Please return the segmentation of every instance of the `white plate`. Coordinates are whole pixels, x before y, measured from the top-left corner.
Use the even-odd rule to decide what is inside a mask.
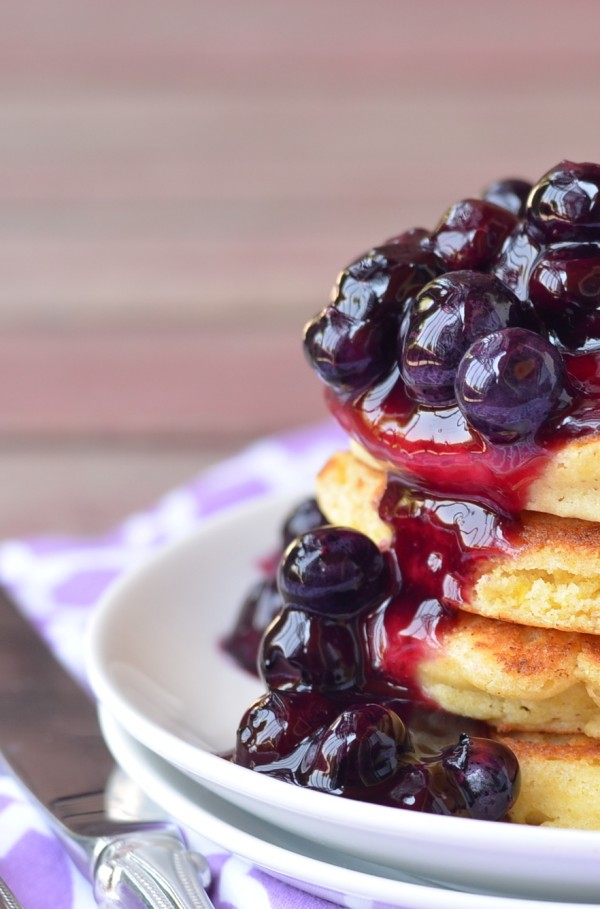
[[[374,901],[403,909],[531,909],[584,909],[584,904],[524,900],[441,889],[398,877],[396,873],[311,843],[264,821],[238,808],[201,785],[142,745],[125,731],[116,719],[104,709],[100,711],[101,724],[108,745],[121,767],[167,814],[186,827],[194,845],[194,833],[235,855],[306,892],[326,898],[339,905],[348,907],[350,901],[354,909],[372,909]]]
[[[184,540],[168,547],[114,586],[101,605],[92,624],[87,657],[91,683],[99,700],[137,740],[223,797],[271,823],[342,852],[452,886],[544,899],[597,900],[600,892],[600,833],[528,827],[458,818],[432,816],[343,799],[289,785],[225,761],[215,753],[231,748],[240,715],[261,690],[260,683],[235,666],[218,645],[232,624],[248,586],[259,573],[257,563],[275,545],[280,520],[294,501],[288,496],[260,501],[215,518]]]

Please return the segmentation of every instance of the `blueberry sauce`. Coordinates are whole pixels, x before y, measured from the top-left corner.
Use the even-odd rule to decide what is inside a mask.
[[[461,605],[467,602],[479,567],[491,556],[510,552],[519,526],[510,515],[477,503],[463,500],[423,495],[404,486],[398,478],[391,478],[378,509],[382,519],[394,528],[393,549],[403,580],[403,587],[369,629],[371,667],[391,684],[401,681],[409,692],[412,700],[424,701],[418,682],[418,667],[428,650],[440,645],[445,631],[451,626]]]
[[[494,249],[483,262],[476,262],[464,283],[461,308],[454,305],[454,318],[440,331],[440,314],[447,302],[440,305],[438,288],[457,278],[456,261],[446,257],[446,275],[435,279],[405,301],[400,333],[403,349],[417,361],[394,364],[359,394],[345,394],[327,385],[326,402],[342,426],[373,456],[417,488],[479,501],[484,499],[517,515],[526,505],[528,488],[555,451],[570,440],[597,432],[600,425],[600,168],[595,165],[563,162],[540,180],[532,189],[523,213],[514,223],[499,249],[495,248],[498,231],[497,206],[490,203],[475,209],[473,199],[453,207],[435,230],[430,241],[437,256],[441,256],[439,237],[448,234],[457,248]],[[469,289],[491,274],[525,306],[521,318],[516,311],[505,324],[529,328],[552,343],[563,361],[565,373],[563,403],[560,407],[549,406],[545,420],[509,446],[478,430],[460,411],[451,386],[451,371],[460,373],[460,357],[474,339],[465,312]],[[439,396],[426,393],[427,381],[435,381]],[[492,237],[486,247],[478,236],[489,230]],[[482,308],[485,295],[481,290],[474,309]],[[310,343],[304,343],[308,359],[312,358]]]
[[[600,165],[563,161],[534,184],[514,178],[491,184],[478,199],[461,200],[449,208],[431,233],[419,227],[397,235],[355,260],[340,274],[329,304],[306,326],[303,349],[324,385],[327,404],[345,431],[388,471],[388,483],[379,506],[380,517],[394,530],[389,551],[381,552],[353,529],[326,527],[313,505],[304,505],[283,535],[277,582],[274,569],[249,598],[225,647],[248,668],[256,665],[268,691],[241,718],[233,761],[303,787],[408,809],[496,820],[504,818],[519,791],[519,769],[515,758],[483,724],[445,713],[426,699],[419,685],[419,664],[438,647],[468,598],[482,562],[512,550],[531,486],[555,452],[571,440],[600,431]]]

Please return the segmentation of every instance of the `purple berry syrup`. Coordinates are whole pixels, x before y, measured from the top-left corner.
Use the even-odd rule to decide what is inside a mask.
[[[225,646],[245,667],[260,672],[268,692],[241,719],[233,759],[245,766],[304,787],[407,809],[498,820],[505,817],[519,791],[519,770],[513,754],[491,737],[486,725],[440,711],[420,690],[417,668],[430,650],[440,647],[485,562],[512,551],[530,486],[563,444],[600,431],[600,165],[563,161],[533,185],[519,179],[502,180],[488,187],[482,197],[453,204],[431,233],[419,228],[397,235],[355,260],[341,273],[329,304],[307,325],[304,344],[309,362],[324,383],[327,405],[340,424],[388,473],[388,485],[379,506],[380,517],[393,528],[393,542],[383,561],[348,528],[322,528],[323,518],[313,502],[303,504],[283,535],[278,585],[273,569],[250,595]],[[357,579],[364,574],[368,595],[362,603]],[[350,553],[347,573],[338,558],[341,550]]]

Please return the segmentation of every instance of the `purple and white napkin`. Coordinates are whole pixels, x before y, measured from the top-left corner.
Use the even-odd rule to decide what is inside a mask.
[[[215,513],[270,493],[309,485],[332,451],[345,445],[344,435],[333,423],[328,423],[259,441],[166,496],[148,510],[127,518],[111,532],[92,538],[52,537],[7,541],[0,545],[0,581],[63,663],[81,683],[86,684],[82,642],[91,613],[108,585],[154,550],[187,534],[190,530]],[[90,885],[81,877],[43,823],[43,818],[26,802],[14,781],[0,774],[0,873],[28,909],[92,909],[95,905]],[[206,842],[205,849],[213,870],[212,898],[217,909],[324,909],[332,904],[276,880]]]

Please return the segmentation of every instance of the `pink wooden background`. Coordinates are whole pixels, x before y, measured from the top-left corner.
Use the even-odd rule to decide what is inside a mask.
[[[324,414],[319,386],[303,361],[299,340],[304,322],[324,304],[338,269],[365,247],[411,225],[432,226],[448,204],[504,174],[537,177],[563,157],[600,161],[600,4],[595,0],[502,0],[333,0],[208,2],[204,0],[62,0],[14,3],[4,0],[0,37],[0,535],[61,531],[99,531],[258,435],[313,421]]]

